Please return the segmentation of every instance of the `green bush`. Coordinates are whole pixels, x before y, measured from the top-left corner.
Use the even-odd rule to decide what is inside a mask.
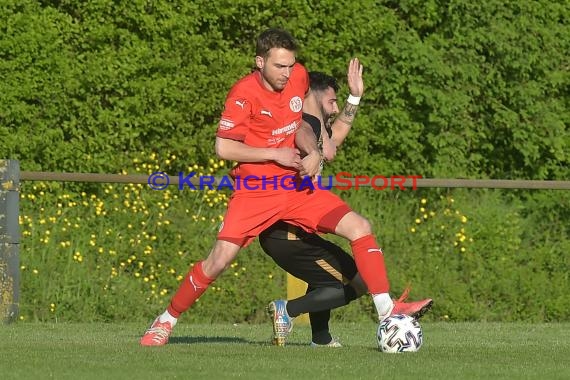
[[[300,59],[312,70],[326,70],[345,82],[347,61],[355,55],[365,64],[366,92],[354,130],[332,169],[385,174],[421,174],[427,177],[472,177],[554,179],[569,178],[570,149],[568,89],[570,79],[566,52],[570,50],[570,39],[567,30],[570,8],[557,1],[487,1],[475,4],[464,0],[450,4],[434,1],[333,2],[279,1],[154,1],[106,2],[5,0],[0,15],[0,120],[0,157],[20,159],[23,170],[121,172],[141,150],[170,154],[204,164],[211,155],[217,122],[229,87],[252,67],[255,35],[268,26],[282,26],[291,30],[301,44]],[[348,93],[344,85],[340,99]]]

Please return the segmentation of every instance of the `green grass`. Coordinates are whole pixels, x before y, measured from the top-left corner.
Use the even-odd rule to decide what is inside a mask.
[[[570,379],[570,324],[490,323],[423,323],[425,339],[423,348],[417,353],[397,354],[382,354],[375,349],[374,323],[348,324],[334,324],[334,333],[340,337],[344,345],[342,349],[315,349],[307,346],[311,332],[307,326],[297,326],[286,348],[273,347],[269,344],[270,326],[239,324],[193,325],[182,321],[175,329],[169,346],[153,348],[139,347],[138,340],[145,326],[138,324],[70,324],[22,323],[0,326],[0,374],[2,379],[87,379],[91,378],[136,379],[162,378],[211,379],[239,378],[252,379],[481,379]]]

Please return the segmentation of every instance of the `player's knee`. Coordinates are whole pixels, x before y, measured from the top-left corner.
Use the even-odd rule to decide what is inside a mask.
[[[352,241],[368,235],[372,235],[372,228],[370,222],[365,218],[355,212],[351,212],[344,217],[338,224],[336,229],[336,233]]]
[[[353,231],[358,235],[362,237],[363,236],[370,235],[372,232],[372,227],[369,221],[365,218],[361,216],[358,216],[355,220],[353,224],[354,228]]]

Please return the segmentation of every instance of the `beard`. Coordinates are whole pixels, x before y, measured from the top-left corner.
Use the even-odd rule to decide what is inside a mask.
[[[321,113],[325,127],[330,128],[330,127],[334,120],[336,115],[335,113],[330,113],[325,111],[324,107],[321,106]]]
[[[320,111],[323,121],[323,123],[326,125],[331,116],[331,114],[325,111],[324,107],[322,106],[320,107]]]

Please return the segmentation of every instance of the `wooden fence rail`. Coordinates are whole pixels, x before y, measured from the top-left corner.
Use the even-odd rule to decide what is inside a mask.
[[[563,190],[570,190],[570,181],[515,180],[493,179],[443,179],[428,178],[412,180],[408,178],[403,185],[407,188],[411,188],[415,186],[419,188],[484,188],[507,189],[540,189]],[[51,181],[74,182],[117,183],[147,184],[149,179],[149,175],[134,175],[83,173],[49,172],[20,171],[20,181]],[[180,184],[180,178],[178,174],[175,175],[168,175],[170,187],[171,186]],[[195,185],[199,185],[198,177],[194,177],[189,180]],[[323,186],[329,186],[328,177],[323,177]],[[213,186],[219,185],[221,178],[217,176]],[[334,180],[332,185],[342,185],[338,181]],[[362,186],[370,186],[370,183],[359,185]],[[354,179],[350,180],[354,185]]]

